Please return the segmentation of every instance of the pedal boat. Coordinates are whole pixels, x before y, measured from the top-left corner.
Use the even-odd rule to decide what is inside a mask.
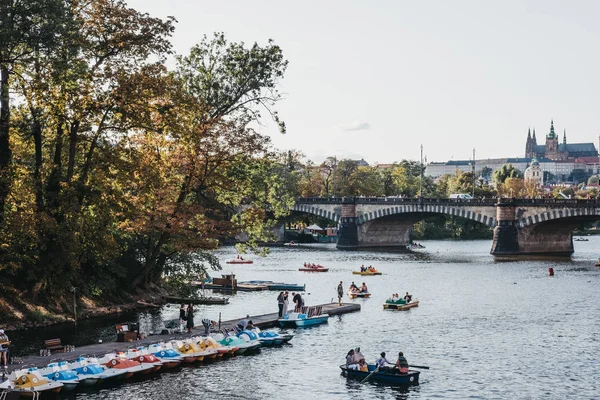
[[[348,296],[353,299],[356,298],[369,298],[371,295],[371,293],[367,292],[358,292],[348,290]]]
[[[49,380],[41,375],[36,366],[28,369],[15,370],[9,375],[9,379],[2,384],[7,390],[20,393],[22,397],[29,397],[38,398],[41,394],[50,393],[58,393],[62,390],[63,386],[61,382]]]
[[[62,383],[64,391],[71,391],[77,388],[80,382],[79,378],[76,372],[71,370],[68,367],[65,361],[57,362],[47,364],[47,367],[40,369],[39,372],[42,376],[50,380]]]
[[[144,347],[139,347],[136,349],[130,349],[125,353],[125,357],[130,360],[136,361],[143,365],[151,365],[154,367],[148,372],[154,372],[158,371],[162,368],[163,364],[158,358],[151,353]]]
[[[91,360],[81,356],[76,359],[76,361],[68,364],[68,368],[76,373],[81,384],[88,386],[92,386],[98,383],[111,378],[116,378],[120,375],[122,375],[126,372],[117,370],[111,370],[102,366],[94,359]]]
[[[148,351],[160,360],[165,368],[174,368],[178,366],[183,362],[183,358],[181,354],[174,349],[172,347],[170,343],[168,345],[163,343],[161,344],[153,344],[148,347]]]
[[[304,327],[317,325],[325,323],[328,321],[329,315],[327,314],[313,315],[309,317],[308,314],[291,312],[287,314],[282,318],[278,320],[280,327]]]
[[[407,304],[405,300],[401,299],[394,301],[390,299],[389,298],[383,306],[384,310],[391,310],[406,311],[412,308],[420,306],[419,305],[419,301],[420,300],[416,299]]]

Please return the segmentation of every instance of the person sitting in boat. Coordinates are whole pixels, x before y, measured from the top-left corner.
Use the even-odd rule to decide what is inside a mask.
[[[354,357],[355,363],[361,364],[360,363],[360,361],[364,361],[365,359],[360,350],[360,347],[357,347],[354,351]]]
[[[403,352],[399,352],[398,359],[396,362],[395,367],[401,375],[402,374],[407,374],[409,371],[409,366],[407,361],[405,357],[403,356]]]
[[[253,320],[249,320],[246,326],[246,330],[253,330],[255,327],[252,321]]]
[[[383,352],[380,355],[380,357],[376,359],[375,364],[377,369],[381,371],[388,370],[392,369],[390,367],[386,366],[386,363],[390,365],[394,365],[394,363],[387,360],[386,358],[386,354],[387,353]]]
[[[409,294],[409,292],[406,292],[405,296],[402,298],[405,300],[407,304],[411,302],[412,300],[412,295]]]
[[[368,293],[368,289],[366,284],[364,283],[366,282],[363,282],[360,290],[360,293]]]
[[[364,265],[361,265],[360,270],[360,272],[365,272],[365,268]]]
[[[348,353],[346,357],[346,368],[349,369],[355,370],[359,369],[359,365],[358,364],[354,362],[354,349],[351,349]]]
[[[364,358],[362,358],[359,362],[359,370],[363,372],[368,372],[368,366]]]

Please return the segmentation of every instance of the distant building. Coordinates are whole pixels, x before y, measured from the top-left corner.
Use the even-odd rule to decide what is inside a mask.
[[[550,130],[545,139],[545,144],[541,145],[537,144],[535,128],[532,135],[529,129],[526,143],[525,158],[547,158],[551,160],[566,160],[571,158],[586,157],[598,157],[598,151],[593,143],[581,143],[567,144],[566,134],[566,130],[564,130],[562,143],[559,144],[558,136],[555,132],[552,119]]]
[[[365,166],[363,167],[369,166],[369,163],[364,160],[365,159],[361,159],[359,160],[352,160],[355,161],[357,164],[357,166]]]
[[[534,157],[531,161],[530,166],[525,169],[524,176],[525,183],[530,183],[534,184],[538,186],[543,186],[543,172],[538,161]]]

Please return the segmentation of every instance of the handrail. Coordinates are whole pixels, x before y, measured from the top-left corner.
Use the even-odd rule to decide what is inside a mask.
[[[472,205],[483,205],[494,206],[500,204],[542,206],[546,205],[551,206],[562,206],[585,207],[595,206],[600,208],[600,199],[538,199],[516,198],[483,198],[465,199],[433,198],[404,198],[391,197],[319,197],[297,198],[295,204],[341,204],[350,201],[355,204],[433,204]]]

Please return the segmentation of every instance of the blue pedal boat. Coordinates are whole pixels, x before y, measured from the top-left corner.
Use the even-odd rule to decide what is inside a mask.
[[[328,321],[329,315],[327,314],[321,314],[321,307],[311,307],[307,312],[303,310],[305,312],[300,313],[292,312],[294,313],[289,313],[282,318],[278,319],[278,322],[281,327],[304,327],[313,326],[325,323]]]
[[[394,373],[390,371],[379,371],[372,374],[368,381],[398,386],[410,386],[419,384],[419,379],[420,371],[409,370],[407,374]],[[371,373],[375,370],[376,366],[374,365],[368,365],[368,372],[346,368],[346,365],[340,365],[342,372],[342,374],[348,378],[363,380]]]

